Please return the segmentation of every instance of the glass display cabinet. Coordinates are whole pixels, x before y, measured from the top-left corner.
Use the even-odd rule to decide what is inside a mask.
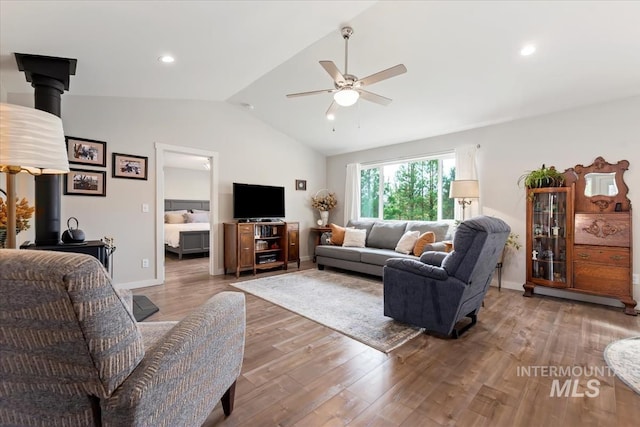
[[[527,258],[527,277],[524,286],[526,296],[532,296],[535,285],[558,288],[567,288],[571,286],[572,276],[572,252],[573,244],[572,240],[573,220],[573,186],[568,187],[559,187],[527,189],[527,234],[526,238]]]

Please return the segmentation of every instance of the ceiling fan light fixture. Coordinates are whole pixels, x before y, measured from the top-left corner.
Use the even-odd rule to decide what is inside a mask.
[[[334,99],[337,104],[341,106],[346,107],[350,106],[354,104],[358,101],[359,97],[359,93],[355,90],[350,88],[344,88],[334,93]]]
[[[332,113],[328,113],[326,116],[327,120],[331,121],[335,120],[335,114]]]

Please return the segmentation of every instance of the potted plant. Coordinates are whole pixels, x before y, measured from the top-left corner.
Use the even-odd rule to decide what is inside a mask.
[[[518,180],[518,185],[524,184],[526,188],[562,187],[563,186],[565,179],[564,175],[556,170],[554,166],[548,168],[543,164],[541,168],[536,170],[530,171],[520,176]]]

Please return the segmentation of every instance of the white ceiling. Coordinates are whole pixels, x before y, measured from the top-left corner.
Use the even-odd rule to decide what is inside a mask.
[[[640,2],[586,1],[527,2],[487,1],[340,1],[61,1],[41,2],[0,0],[0,80],[2,93],[33,91],[15,65],[14,52],[78,58],[77,75],[71,78],[69,94],[84,95],[214,100],[240,105],[247,102],[256,108],[246,111],[292,137],[328,155],[387,145],[640,94]],[[361,100],[355,106],[340,109],[334,122],[327,121],[324,115],[331,101],[330,93],[288,100],[284,94],[332,87],[332,81],[317,61],[331,60],[344,70],[344,43],[339,30],[348,23],[355,31],[349,43],[349,72],[361,78],[399,63],[407,65],[408,73],[371,86],[369,90],[394,100],[387,108]],[[526,58],[518,54],[524,43],[536,43],[538,52]],[[165,52],[176,56],[176,63],[167,66],[156,61]]]

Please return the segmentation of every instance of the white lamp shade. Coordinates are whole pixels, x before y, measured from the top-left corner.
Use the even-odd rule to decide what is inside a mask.
[[[53,114],[37,109],[11,104],[0,103],[0,169],[19,168],[34,174],[59,174],[69,172],[69,166],[66,149],[64,133],[61,119]]]
[[[359,98],[359,94],[357,91],[350,88],[344,88],[334,93],[334,99],[337,104],[344,107],[350,106],[356,103]]]
[[[477,180],[456,180],[451,182],[450,189],[449,198],[479,198],[479,188]]]

